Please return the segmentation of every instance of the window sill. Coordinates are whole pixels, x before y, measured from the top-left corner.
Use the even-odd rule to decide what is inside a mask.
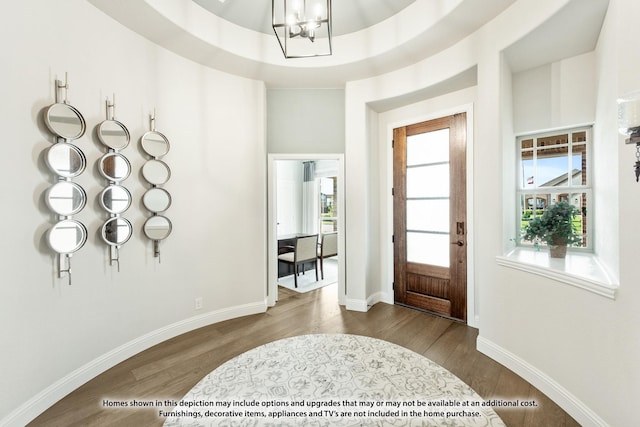
[[[607,272],[605,268],[594,254],[569,252],[565,259],[550,258],[548,251],[525,248],[517,248],[502,256],[497,256],[496,260],[499,265],[520,270],[541,276],[583,289],[596,294],[615,300],[617,291],[619,286]]]

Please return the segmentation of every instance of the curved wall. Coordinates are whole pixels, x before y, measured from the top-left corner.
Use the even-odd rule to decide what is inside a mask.
[[[384,116],[371,109],[389,99],[404,97],[437,85],[477,65],[477,84],[474,102],[473,203],[474,231],[474,280],[479,316],[479,348],[523,376],[556,401],[584,426],[633,425],[633,390],[637,390],[640,353],[637,326],[640,312],[632,307],[640,298],[635,278],[640,275],[639,267],[628,254],[636,253],[632,241],[639,238],[633,222],[640,207],[640,192],[629,173],[633,162],[632,147],[626,147],[616,156],[621,139],[615,125],[616,97],[640,86],[637,57],[623,54],[634,50],[630,45],[640,34],[631,17],[638,16],[638,6],[631,0],[611,0],[596,54],[589,61],[598,68],[597,75],[583,81],[596,81],[596,110],[580,114],[581,120],[595,120],[596,153],[603,156],[595,165],[600,192],[596,205],[603,223],[599,227],[601,256],[615,268],[619,267],[620,290],[615,301],[555,281],[497,265],[496,256],[501,255],[508,239],[509,220],[500,207],[512,203],[508,182],[514,173],[501,167],[513,153],[512,84],[511,72],[502,55],[503,50],[545,22],[570,1],[520,1],[477,32],[449,49],[410,67],[374,78],[347,83],[346,90],[347,241],[359,243],[347,245],[348,308],[361,309],[384,298],[390,287],[376,250],[361,251],[385,241],[384,221],[372,213],[348,208],[370,204],[372,200],[379,200],[378,210],[386,209],[386,191],[376,170],[386,161],[371,154],[385,152],[376,144],[383,139],[378,121]],[[425,103],[423,115],[439,112],[432,109]],[[554,123],[567,126],[576,116]]]
[[[0,41],[3,57],[0,78],[4,85],[2,114],[4,162],[1,169],[3,244],[0,249],[2,269],[0,284],[0,327],[3,343],[0,358],[0,424],[22,425],[69,392],[103,370],[149,346],[183,332],[224,319],[265,310],[266,270],[266,205],[265,92],[264,83],[218,72],[186,60],[140,37],[83,0],[69,0],[64,2],[32,1],[16,3],[0,20]],[[43,201],[43,193],[54,181],[43,161],[43,152],[53,141],[42,123],[41,110],[54,102],[54,79],[63,78],[69,72],[69,101],[83,113],[89,129],[77,143],[88,157],[87,170],[75,180],[88,192],[88,205],[76,217],[89,228],[89,242],[72,257],[73,283],[57,278],[54,258],[43,238],[53,221]],[[123,183],[133,194],[134,202],[125,215],[134,225],[134,236],[120,250],[120,272],[108,265],[108,252],[97,232],[106,218],[96,199],[105,182],[96,170],[96,160],[105,152],[94,135],[94,127],[105,119],[105,99],[116,94],[116,117],[131,131],[132,143],[122,152],[132,162],[133,174]],[[142,234],[141,227],[147,215],[139,200],[147,187],[138,172],[145,160],[137,139],[149,128],[149,114],[156,108],[156,128],[170,139],[172,149],[164,158],[173,171],[166,187],[174,199],[166,214],[173,223],[173,233],[161,245],[161,264],[153,255],[151,243]],[[195,310],[194,299],[203,297],[203,309]]]

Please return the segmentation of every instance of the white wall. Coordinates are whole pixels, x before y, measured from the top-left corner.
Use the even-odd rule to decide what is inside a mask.
[[[595,116],[595,52],[590,52],[525,71],[517,73],[513,76],[513,100],[514,130],[517,134],[588,123],[593,123]]]
[[[366,205],[380,190],[379,181],[371,180],[371,143],[379,140],[380,134],[370,135],[371,124],[380,118],[367,115],[367,106],[428,88],[478,64],[478,80],[475,104],[473,168],[474,209],[474,282],[479,293],[480,339],[504,363],[550,394],[583,425],[628,426],[634,419],[634,399],[637,393],[640,354],[637,327],[640,312],[637,308],[639,267],[634,255],[640,235],[635,224],[640,207],[640,190],[631,177],[634,147],[622,147],[618,160],[616,153],[620,143],[615,124],[615,98],[625,92],[640,87],[637,71],[639,64],[633,45],[640,35],[633,18],[639,16],[640,5],[632,0],[612,0],[596,60],[593,53],[551,65],[543,80],[537,75],[536,80],[560,85],[553,88],[545,83],[530,88],[544,93],[537,107],[547,105],[551,112],[533,123],[514,123],[512,117],[511,74],[502,57],[503,50],[543,23],[568,2],[520,0],[489,24],[451,48],[413,66],[371,79],[348,83],[346,90],[347,233],[347,287],[354,307],[359,297],[368,302],[383,290],[384,272],[371,267],[379,261],[367,244],[378,241],[382,220],[353,207]],[[502,254],[508,240],[507,212],[495,208],[513,203],[513,194],[505,180],[513,179],[513,172],[503,172],[514,152],[505,146],[512,146],[514,129],[546,127],[594,118],[593,100],[579,106],[568,103],[571,98],[591,100],[597,92],[595,120],[596,155],[608,151],[596,165],[599,191],[609,192],[597,201],[599,220],[606,221],[600,231],[608,241],[598,249],[609,262],[620,255],[620,290],[615,301],[555,281],[497,265],[495,257]],[[573,81],[566,77],[582,66],[594,67],[599,71],[595,80],[591,71]],[[583,94],[578,91],[588,81],[597,81],[599,87],[585,87]],[[383,212],[386,207],[382,196],[379,206]],[[369,283],[378,283],[379,288],[371,289]]]
[[[266,282],[266,208],[265,89],[263,83],[220,73],[195,64],[161,48],[132,33],[83,0],[52,1],[34,0],[16,3],[0,19],[0,44],[3,55],[0,79],[3,83],[1,113],[4,130],[4,158],[1,176],[3,243],[1,247],[0,328],[3,343],[0,358],[0,424],[6,421],[19,426],[100,371],[150,345],[187,330],[230,317],[264,311]],[[88,191],[88,206],[77,216],[89,229],[88,243],[72,257],[73,285],[56,277],[55,258],[43,239],[54,220],[43,203],[43,193],[54,181],[43,161],[43,154],[53,141],[42,121],[42,109],[54,102],[54,78],[63,78],[69,72],[69,101],[83,113],[89,127],[85,136],[75,143],[87,154],[88,168],[76,181]],[[105,119],[104,99],[116,95],[116,118],[128,126],[133,141],[123,152],[132,163],[133,173],[123,184],[133,193],[134,203],[124,216],[134,223],[134,237],[121,248],[121,272],[108,265],[108,251],[97,233],[106,217],[95,199],[106,183],[97,173],[96,161],[104,152],[93,132],[96,125]],[[146,188],[139,172],[145,158],[138,144],[139,137],[149,129],[149,114],[156,108],[156,128],[168,137],[172,145],[165,159],[173,173],[166,186],[174,201],[166,214],[173,223],[173,233],[161,245],[161,264],[154,258],[150,241],[143,237],[141,227],[147,215],[139,201]],[[194,311],[194,298],[203,297],[203,310]]]
[[[344,119],[344,90],[340,89],[268,89],[267,94],[267,148],[269,153],[344,153]]]

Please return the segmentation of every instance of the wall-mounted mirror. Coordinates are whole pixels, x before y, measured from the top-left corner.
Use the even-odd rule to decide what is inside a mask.
[[[84,154],[79,148],[72,144],[59,142],[53,145],[47,151],[45,159],[48,166],[56,175],[66,178],[72,178],[81,174],[86,169],[86,158]]]
[[[146,162],[143,166],[142,170],[142,174],[146,181],[153,185],[161,185],[166,183],[169,179],[171,175],[170,169],[166,163],[160,160],[154,159]]]
[[[86,123],[81,113],[69,104],[67,98],[69,86],[65,74],[65,81],[55,80],[55,87],[56,102],[48,107],[44,114],[44,121],[46,126],[55,136],[55,143],[45,152],[45,163],[56,176],[58,182],[49,188],[45,195],[45,200],[49,208],[58,216],[60,221],[49,230],[47,238],[50,247],[56,252],[58,259],[58,276],[62,277],[63,272],[67,274],[71,285],[71,279],[70,256],[85,244],[87,237],[87,230],[83,224],[70,218],[85,207],[87,199],[86,193],[82,187],[70,180],[84,172],[86,165],[86,158],[82,150],[69,142],[78,139],[83,136],[86,130]]]
[[[130,192],[124,187],[116,184],[128,178],[131,172],[131,165],[128,159],[118,151],[128,147],[130,140],[130,134],[125,125],[115,119],[115,94],[112,102],[106,99],[106,113],[107,119],[98,125],[96,129],[96,134],[103,145],[108,148],[108,152],[98,160],[98,169],[101,175],[109,181],[109,186],[102,191],[99,197],[100,204],[109,214],[110,218],[104,223],[101,231],[103,240],[110,246],[110,264],[117,263],[119,272],[119,247],[128,241],[132,234],[133,228],[129,220],[118,216],[128,209],[132,200]]]
[[[120,217],[112,217],[103,224],[102,233],[103,240],[108,244],[114,246],[120,246],[127,242],[131,236],[133,228],[131,224],[127,219]]]
[[[45,195],[45,200],[49,208],[58,215],[63,216],[70,216],[79,212],[85,207],[87,199],[86,193],[82,187],[75,183],[70,181],[60,181],[48,189]]]
[[[104,120],[98,127],[97,133],[100,141],[106,146],[114,150],[121,150],[127,147],[130,141],[130,135],[128,130],[121,122],[114,120]]]
[[[48,236],[48,242],[50,246],[56,253],[64,255],[73,253],[79,250],[86,243],[87,235],[87,230],[85,226],[78,221],[70,219],[65,219],[55,224],[50,230]]]
[[[55,103],[48,107],[45,113],[45,124],[51,132],[60,137],[69,140],[73,140],[82,137],[86,129],[86,124],[84,118],[77,109],[65,103]]]
[[[130,192],[125,187],[118,185],[110,185],[101,191],[99,198],[100,205],[108,212],[116,215],[125,212],[130,206],[132,202],[132,198]]]
[[[162,240],[169,236],[172,230],[172,225],[168,218],[159,215],[155,215],[149,218],[148,218],[144,225],[143,229],[145,234],[149,239],[156,240]]]
[[[171,233],[172,227],[171,223],[167,217],[156,215],[167,210],[170,206],[172,201],[169,192],[159,186],[164,184],[170,179],[171,173],[169,165],[158,159],[168,153],[170,147],[169,140],[161,133],[156,131],[155,126],[155,112],[150,118],[151,126],[151,130],[147,132],[141,137],[140,142],[142,150],[152,158],[143,165],[141,173],[144,179],[152,186],[143,196],[142,202],[146,209],[147,209],[155,215],[147,219],[143,227],[143,230],[146,236],[153,241],[154,249],[154,256],[159,258],[160,254],[159,249],[159,241],[165,239]]]
[[[154,242],[154,256],[159,257],[160,254],[159,249],[159,241],[167,238],[170,234],[172,230],[172,225],[168,218],[158,215],[154,215],[147,219],[143,227],[143,231],[146,236]]]
[[[113,152],[109,152],[101,157],[98,164],[99,171],[103,177],[112,182],[119,182],[125,180],[131,174],[131,167],[130,163],[126,157],[119,153]]]
[[[149,131],[142,136],[141,140],[141,144],[144,151],[149,155],[154,158],[158,158],[163,156],[167,154],[170,148],[169,140],[162,134],[156,131]]]
[[[103,225],[101,232],[103,240],[110,246],[110,262],[112,266],[114,262],[117,264],[118,271],[120,271],[119,256],[118,251],[119,247],[128,241],[132,235],[133,229],[132,225],[127,219],[117,216],[115,216],[106,221]]]
[[[170,207],[171,203],[171,196],[164,188],[154,187],[145,192],[142,199],[143,204],[147,210],[156,213],[164,212]]]

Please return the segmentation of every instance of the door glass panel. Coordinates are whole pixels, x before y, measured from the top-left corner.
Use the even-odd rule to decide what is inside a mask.
[[[407,160],[407,166],[426,164],[449,161],[449,128],[440,130],[408,136],[406,140]]]
[[[450,246],[448,234],[439,234],[425,233],[407,232],[406,244],[407,258],[408,262],[433,265],[445,267],[449,267],[450,262],[449,257],[449,252]]]
[[[406,227],[408,230],[421,231],[426,231],[449,232],[449,199],[440,199],[438,200],[407,200],[406,205],[406,210],[407,216]]]
[[[406,198],[431,197],[449,197],[449,163],[425,166],[407,168],[406,173]]]

